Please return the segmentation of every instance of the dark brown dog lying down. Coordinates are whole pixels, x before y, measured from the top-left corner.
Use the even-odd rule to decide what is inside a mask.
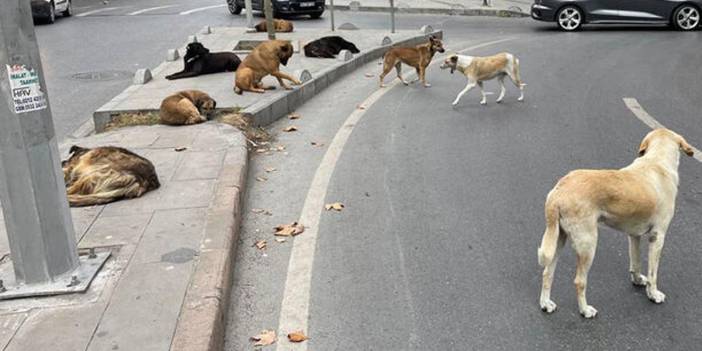
[[[275,32],[292,32],[294,28],[292,22],[286,20],[278,19],[273,19],[274,29]],[[266,20],[262,20],[254,27],[257,32],[267,32],[267,24]]]
[[[74,207],[105,204],[125,198],[136,198],[151,190],[159,188],[160,184],[153,164],[148,160],[125,149],[117,147],[100,147],[92,149],[75,146],[70,147],[70,158],[62,162],[62,166],[69,204]]]
[[[171,125],[187,125],[201,123],[207,121],[207,116],[211,115],[216,107],[216,101],[204,92],[197,90],[185,90],[166,97],[162,102],[159,113],[161,123]]]
[[[288,61],[293,54],[293,46],[289,41],[277,40],[270,40],[260,44],[246,57],[237,70],[235,76],[235,92],[240,95],[244,91],[249,91],[259,93],[264,93],[266,89],[275,89],[272,87],[263,86],[261,81],[265,76],[270,75],[276,77],[280,85],[285,89],[292,89],[282,79],[290,80],[294,85],[301,85],[300,81],[279,70],[280,64],[287,65]]]

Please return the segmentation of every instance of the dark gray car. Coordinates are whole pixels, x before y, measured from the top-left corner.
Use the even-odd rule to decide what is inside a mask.
[[[602,24],[606,23],[627,24],[670,24],[679,30],[688,31],[694,30],[700,27],[701,18],[702,0],[569,0],[536,0],[531,9],[531,17],[537,20],[556,22],[561,29],[568,31],[578,30],[585,23],[593,23]]]

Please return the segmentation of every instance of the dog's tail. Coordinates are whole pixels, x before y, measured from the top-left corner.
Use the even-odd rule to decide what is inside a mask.
[[[83,195],[79,194],[68,195],[68,200],[71,207],[76,207],[98,205],[106,204],[117,200],[123,198],[128,194],[134,190],[130,188],[120,188],[109,191],[92,194]]]
[[[545,267],[551,264],[555,256],[560,232],[560,227],[559,223],[560,217],[558,206],[551,201],[550,198],[546,200],[545,210],[546,228],[543,236],[541,245],[538,250],[538,261],[540,266]]]

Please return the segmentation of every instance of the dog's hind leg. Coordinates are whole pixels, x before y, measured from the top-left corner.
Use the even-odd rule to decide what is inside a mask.
[[[397,76],[404,85],[409,85],[409,82],[408,82],[402,77],[401,72],[401,68],[402,64],[401,61],[397,61],[396,65],[395,63],[395,68],[397,75]]]
[[[507,70],[507,72],[514,85],[520,89],[520,96],[517,101],[524,101],[524,87],[528,84],[526,84],[521,81],[519,69],[519,60],[515,58],[513,60],[511,69]]]
[[[505,77],[504,75],[500,75],[497,79],[500,85],[501,90],[499,95],[496,101],[498,103],[500,103],[504,97],[506,90],[504,83],[504,79]]]
[[[577,236],[575,231],[569,231],[571,240],[573,241],[573,247],[576,252],[577,259],[575,280],[574,280],[579,308],[581,315],[586,318],[592,318],[596,316],[597,310],[592,306],[587,304],[586,294],[588,274],[594,258],[597,244],[597,222],[595,221],[591,224],[583,224],[579,226]]]
[[[465,88],[460,92],[459,93],[455,99],[452,104],[453,106],[457,105],[464,94],[465,94],[474,87],[475,87],[476,83],[470,80],[469,80]]]
[[[636,286],[647,286],[647,278],[641,274],[641,262],[640,247],[641,237],[637,235],[628,235],[629,247],[629,255],[630,261],[629,270],[631,282]]]
[[[557,307],[556,303],[552,301],[550,297],[554,274],[558,258],[558,254],[560,250],[565,244],[567,237],[565,233],[560,233],[558,237],[554,258],[545,267],[542,276],[542,288],[540,298],[540,306],[542,310],[547,313],[553,313]]]
[[[666,230],[656,229],[655,228],[650,232],[649,243],[648,266],[648,284],[646,290],[648,298],[653,302],[658,304],[663,303],[666,297],[664,293],[657,289],[657,273],[660,260],[661,252],[664,242]]]

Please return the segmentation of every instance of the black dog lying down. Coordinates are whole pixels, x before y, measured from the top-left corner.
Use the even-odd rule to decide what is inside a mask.
[[[183,71],[166,76],[166,79],[173,80],[183,78],[194,77],[199,75],[224,72],[232,72],[236,71],[241,61],[237,55],[233,53],[227,52],[212,53],[200,43],[196,42],[188,44],[186,53],[184,57],[184,67]]]
[[[359,53],[360,51],[355,45],[339,36],[328,36],[313,41],[304,46],[305,56],[309,57],[330,58],[334,58],[342,50],[348,50],[353,53]]]

